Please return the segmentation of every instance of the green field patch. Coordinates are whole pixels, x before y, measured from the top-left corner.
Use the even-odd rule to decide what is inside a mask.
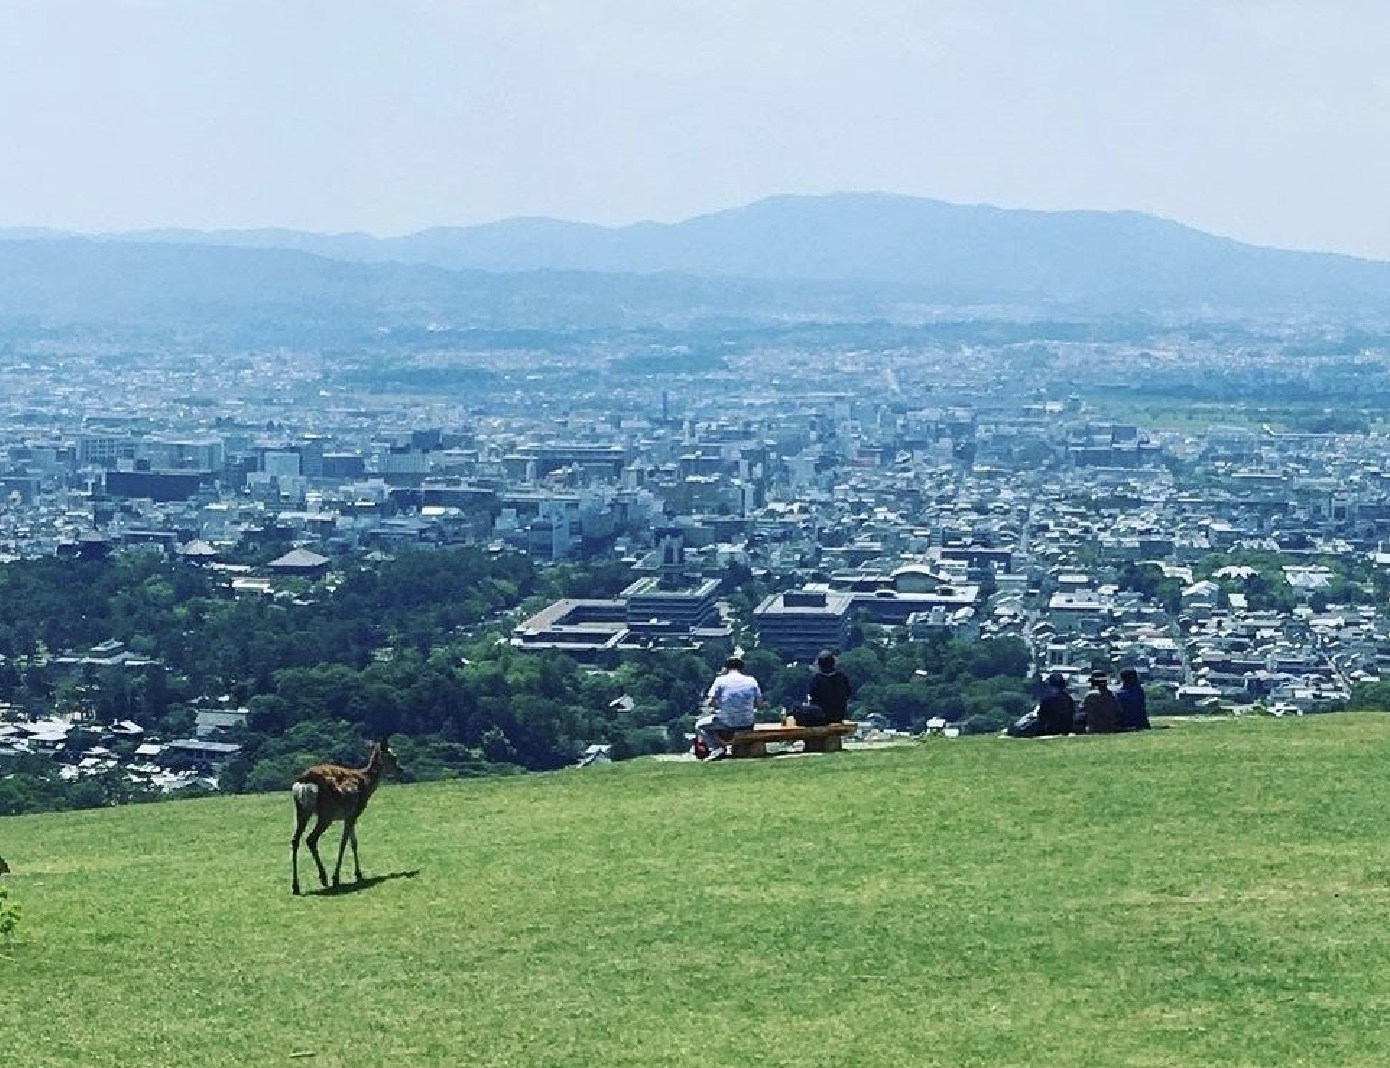
[[[0,1057],[27,1068],[66,1066],[455,1065],[870,1065],[1381,1065],[1390,1046],[1390,852],[1385,833],[1390,716],[1345,715],[1229,723],[1219,732],[1184,723],[1148,735],[1018,742],[985,737],[792,761],[644,761],[540,776],[382,787],[358,829],[366,883],[294,899],[289,892],[289,796],[220,798],[0,820],[0,848],[15,871],[4,882],[23,911],[19,928],[0,950]]]

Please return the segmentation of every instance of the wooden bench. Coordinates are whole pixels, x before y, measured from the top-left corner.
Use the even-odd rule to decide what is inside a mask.
[[[804,752],[829,752],[840,751],[843,747],[843,738],[857,730],[857,723],[846,721],[820,726],[798,726],[793,723],[785,725],[773,723],[757,724],[751,729],[734,732],[729,738],[730,756],[737,758],[766,756],[768,742],[804,741]]]

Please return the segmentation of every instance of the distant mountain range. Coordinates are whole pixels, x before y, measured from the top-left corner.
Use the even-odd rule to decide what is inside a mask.
[[[218,231],[165,230],[84,237],[37,230],[0,230],[0,312],[16,313],[27,294],[43,303],[81,301],[89,284],[96,304],[117,314],[117,305],[170,306],[187,300],[203,306],[250,303],[293,307],[354,304],[409,306],[460,300],[483,307],[517,292],[539,300],[556,286],[581,303],[603,302],[605,292],[634,289],[669,309],[679,305],[682,287],[692,287],[707,308],[803,299],[818,301],[835,292],[880,305],[898,300],[954,304],[1005,303],[1129,310],[1205,307],[1258,309],[1297,306],[1390,310],[1390,264],[1338,255],[1262,248],[1207,234],[1167,220],[1132,212],[1048,212],[959,205],[889,194],[839,194],[824,196],[781,196],[671,224],[646,222],[615,228],[538,218],[519,218],[478,226],[430,229],[398,238],[272,230]],[[567,272],[542,278],[498,278],[523,272]]]

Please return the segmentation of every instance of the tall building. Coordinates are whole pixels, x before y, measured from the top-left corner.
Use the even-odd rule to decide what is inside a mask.
[[[667,574],[660,577],[645,577],[637,580],[622,591],[621,598],[626,601],[628,626],[634,633],[687,635],[694,631],[719,626],[719,616],[715,596],[719,587],[718,579],[691,580]]]
[[[847,593],[827,590],[800,590],[771,595],[754,610],[754,625],[761,644],[792,660],[810,660],[823,649],[839,650],[846,647],[849,637],[853,596]]]
[[[115,467],[118,460],[134,458],[137,444],[134,438],[125,434],[85,433],[79,436],[77,446],[77,458],[80,465],[111,468]]]

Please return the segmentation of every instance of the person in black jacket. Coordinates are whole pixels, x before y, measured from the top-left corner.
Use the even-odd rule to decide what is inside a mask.
[[[1146,696],[1135,669],[1127,668],[1120,671],[1121,684],[1115,695],[1120,704],[1119,729],[1125,731],[1150,729],[1150,722],[1147,715]]]
[[[798,726],[817,726],[844,721],[847,715],[847,707],[852,691],[848,678],[837,667],[836,658],[832,652],[826,650],[817,655],[816,670],[809,685],[808,704],[794,712]]]
[[[1076,704],[1070,694],[1066,678],[1057,672],[1053,672],[1046,680],[1047,690],[1040,699],[1037,711],[1039,723],[1039,735],[1066,735],[1073,732],[1076,712]]]

